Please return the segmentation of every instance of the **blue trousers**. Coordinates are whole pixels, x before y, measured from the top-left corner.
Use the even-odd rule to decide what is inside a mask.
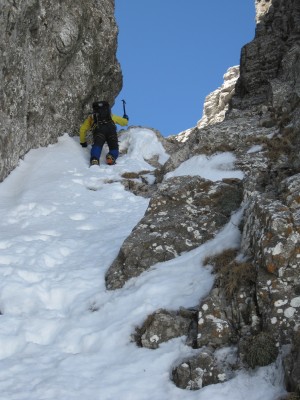
[[[116,126],[113,122],[109,122],[101,125],[93,131],[93,140],[94,142],[91,149],[91,158],[96,158],[99,160],[102,150],[103,146],[106,141],[109,148],[109,154],[113,156],[115,160],[117,159],[119,154],[119,150],[117,132]]]

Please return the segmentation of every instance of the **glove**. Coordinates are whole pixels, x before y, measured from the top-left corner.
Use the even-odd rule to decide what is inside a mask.
[[[85,143],[80,143],[82,147],[87,147],[87,142],[83,142]]]
[[[128,120],[129,120],[129,118],[127,114],[124,114],[123,117],[124,118]]]

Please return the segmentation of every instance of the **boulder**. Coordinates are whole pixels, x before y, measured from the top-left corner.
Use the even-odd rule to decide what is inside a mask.
[[[157,310],[156,312],[148,316],[148,317],[141,327],[137,328],[135,336],[135,340],[141,347],[145,347],[150,349],[154,349],[158,348],[160,344],[174,338],[181,336],[188,336],[190,327],[196,315],[192,313],[184,314],[179,312],[163,310]]]
[[[226,224],[232,213],[240,206],[242,189],[239,180],[226,180],[213,182],[197,177],[172,177],[159,185],[157,192],[153,195],[145,215],[123,244],[118,255],[106,274],[106,285],[108,289],[114,289],[122,287],[127,280],[140,274],[155,264],[175,258],[183,252],[193,249],[213,237],[220,228]]]
[[[197,390],[202,388],[208,385],[220,383],[228,380],[228,376],[225,370],[222,370],[218,364],[213,354],[208,350],[203,350],[200,354],[188,360],[181,362],[177,367],[173,368],[172,373],[172,378],[174,382],[179,388],[191,390]]]

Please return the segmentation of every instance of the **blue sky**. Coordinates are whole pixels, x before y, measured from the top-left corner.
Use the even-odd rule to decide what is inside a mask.
[[[113,112],[117,114],[123,114],[121,98],[127,100],[126,111],[130,118],[130,125],[139,125],[157,129],[165,136],[178,133],[195,125],[202,115],[205,97],[223,83],[223,76],[229,67],[239,64],[241,47],[253,39],[255,32],[255,0],[145,0],[115,0],[116,10],[116,18],[119,30],[117,55],[123,72],[123,88],[116,100]]]

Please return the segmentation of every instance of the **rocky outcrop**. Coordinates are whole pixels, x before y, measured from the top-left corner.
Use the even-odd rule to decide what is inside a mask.
[[[227,380],[230,375],[225,372],[214,357],[213,353],[208,350],[203,350],[199,355],[183,362],[172,370],[172,378],[174,382],[179,388],[193,390],[197,390],[209,385],[214,384],[221,383]]]
[[[299,96],[299,81],[300,71],[299,62],[300,14],[300,6],[298,1],[294,0],[275,0],[271,1],[261,0],[256,0],[256,8],[258,13],[255,39],[250,43],[243,47],[241,54],[240,71],[240,76],[236,89],[236,95],[234,99],[234,107],[239,108],[245,108],[255,104],[271,103],[278,108],[283,107],[287,108],[292,107],[293,103]]]
[[[95,98],[101,97],[113,102],[122,85],[122,77],[119,64],[116,59],[117,31],[114,16],[114,2],[110,0],[92,1],[59,1],[54,3],[48,0],[9,0],[1,2],[0,23],[0,72],[1,76],[0,105],[0,181],[17,165],[19,159],[31,148],[46,145],[56,140],[57,136],[65,132],[77,133],[80,122]]]
[[[237,209],[242,199],[241,195],[242,191],[239,180],[225,180],[221,182],[212,182],[196,177],[174,177],[163,182],[152,197],[146,214],[123,244],[118,256],[106,274],[106,284],[109,289],[121,288],[127,280],[140,274],[156,263],[166,261],[176,257],[185,251],[191,250],[213,237],[216,232],[227,222],[232,212]]]
[[[154,314],[148,316],[148,317],[141,327],[137,328],[134,337],[134,339],[139,346],[151,349],[154,349],[158,348],[160,344],[176,337],[183,336],[188,336],[192,331],[196,321],[196,314],[191,310],[182,309],[177,312],[170,311],[161,309],[156,311]]]
[[[175,257],[182,252],[198,246],[211,237],[224,225],[233,211],[241,206],[244,211],[240,225],[241,241],[239,249],[230,249],[205,261],[213,270],[216,282],[208,296],[193,307],[193,313],[197,313],[196,324],[177,330],[181,316],[178,310],[159,312],[143,323],[140,343],[144,338],[146,346],[154,338],[158,338],[155,347],[181,333],[187,336],[187,344],[200,350],[208,348],[208,355],[178,361],[178,365],[172,367],[172,378],[179,387],[193,390],[218,381],[218,376],[229,380],[236,368],[253,368],[274,362],[279,354],[284,360],[287,390],[294,394],[289,398],[300,398],[299,361],[300,307],[299,273],[300,269],[300,98],[300,46],[300,2],[295,0],[256,0],[257,24],[255,39],[242,49],[240,74],[224,120],[189,130],[180,144],[157,174],[157,191],[152,197],[145,216],[125,242],[117,258],[107,273],[107,288],[121,287],[128,279],[141,273],[154,264]],[[187,176],[170,178],[170,173],[194,156],[206,156],[207,161],[216,154],[231,152],[235,157],[234,167],[244,172],[242,181],[213,182],[208,179]],[[216,363],[218,351],[235,348],[237,356],[232,363],[227,359]],[[233,193],[233,202],[228,202],[227,189]]]
[[[235,85],[239,76],[239,66],[236,66],[229,68],[223,77],[224,81],[221,87],[217,89],[206,97],[204,105],[203,115],[201,119],[197,124],[197,127],[200,129],[208,125],[220,122],[224,120],[227,109],[228,110],[231,98],[232,98],[235,92]]]
[[[213,265],[216,277],[215,285],[209,296],[199,304],[197,338],[197,347],[209,345],[212,349],[236,344],[242,361],[253,367],[275,359],[277,354],[275,350],[286,344],[293,344],[293,337],[299,330],[300,317],[299,296],[299,255],[300,251],[299,222],[300,187],[299,180],[299,125],[297,105],[289,116],[288,126],[283,124],[280,113],[275,117],[269,114],[270,108],[263,106],[242,111],[231,110],[230,114],[224,122],[191,133],[184,150],[179,150],[164,166],[165,171],[169,171],[178,166],[191,153],[201,152],[208,154],[222,149],[234,151],[238,158],[236,165],[243,170],[246,176],[243,182],[245,214],[241,228],[242,240],[240,251],[246,261],[239,262],[233,253],[229,259],[225,254],[221,254],[221,262],[210,260],[206,261]],[[298,370],[298,349],[286,365],[287,376],[291,376],[290,372]],[[299,380],[292,373],[293,379],[289,379],[289,390],[296,391],[299,386]],[[262,336],[268,340],[268,346],[259,340]],[[253,338],[254,342],[249,345],[249,338]],[[254,354],[247,354],[252,348]],[[267,123],[273,118],[273,123]],[[269,354],[264,351],[270,349]]]
[[[257,24],[261,22],[266,14],[267,14],[272,4],[272,1],[268,0],[255,0],[256,16],[256,22]]]
[[[235,66],[229,68],[223,77],[224,81],[222,85],[213,92],[208,95],[205,99],[202,118],[197,122],[197,128],[201,129],[207,126],[223,121],[227,112],[229,108],[230,101],[235,93],[235,87],[237,80],[239,77],[239,66]],[[174,139],[179,142],[185,142],[188,138],[192,130],[193,129],[188,129],[175,136]]]

